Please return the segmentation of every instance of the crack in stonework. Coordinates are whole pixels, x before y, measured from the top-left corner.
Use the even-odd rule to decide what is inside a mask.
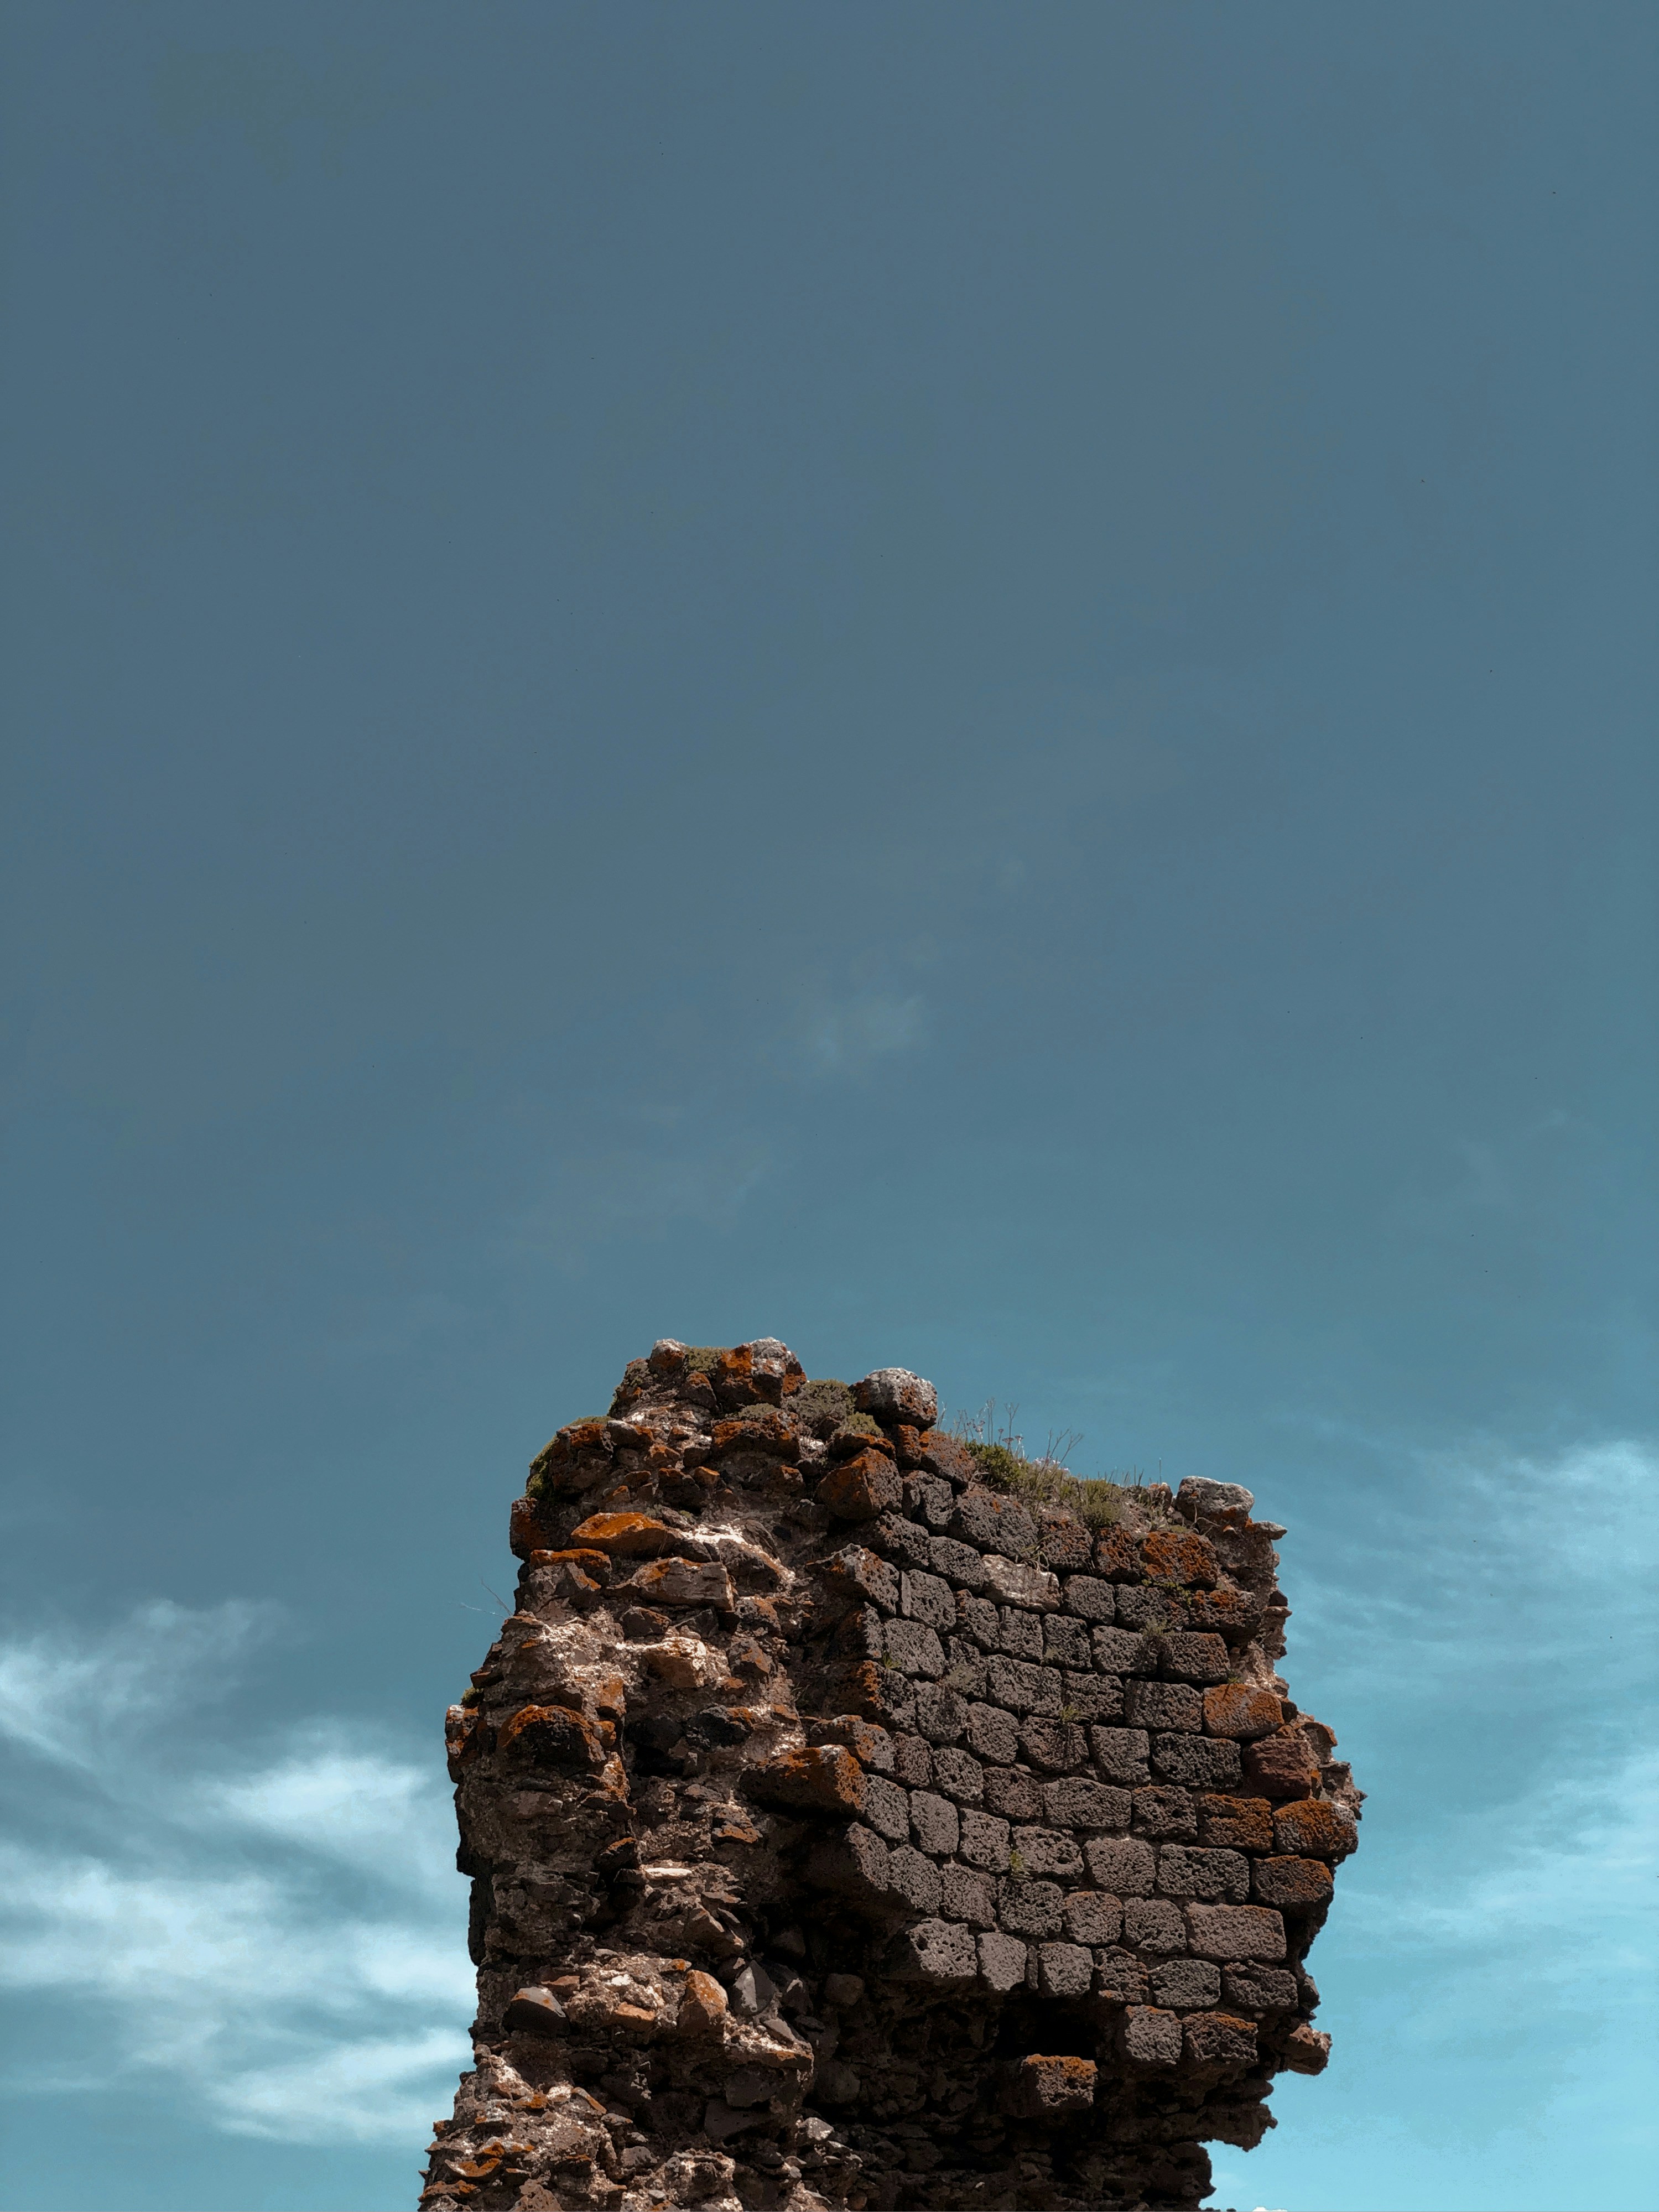
[[[474,2063],[430,2149],[425,2212],[1108,2212],[1197,2207],[1211,2185],[1206,2142],[1259,2142],[1275,2072],[1319,2072],[1328,2052],[1304,1959],[1328,1907],[1334,1865],[1355,1847],[1360,1798],[1330,1731],[1288,1699],[1273,1523],[1252,1521],[1249,1492],[1208,1481],[1109,1493],[1099,1526],[1050,1497],[1002,1489],[996,1468],[939,1429],[933,1387],[903,1370],[814,1384],[776,1339],[698,1352],[666,1339],[629,1368],[609,1417],[570,1423],[540,1455],[512,1516],[517,1607],[446,1723],[479,1989]]]

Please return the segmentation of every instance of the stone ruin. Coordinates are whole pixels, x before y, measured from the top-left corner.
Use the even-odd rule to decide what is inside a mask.
[[[479,1994],[473,2065],[434,2137],[422,2203],[428,2212],[629,2212],[1005,2208],[1197,2207],[1211,2185],[1206,2141],[1251,2148],[1273,2123],[1266,2103],[1276,2071],[1319,2072],[1328,2053],[1304,1959],[1330,1903],[1334,1864],[1354,1848],[1359,1797],[1329,1730],[1288,1700],[1273,1523],[1252,1520],[1249,1492],[1211,1480],[1087,1492],[1112,1518],[987,1480],[983,1458],[939,1427],[933,1386],[896,1368],[847,1384],[810,1381],[782,1343],[765,1340],[714,1352],[665,1340],[629,1367],[609,1414],[560,1429],[511,1512],[518,1606],[447,1722]]]

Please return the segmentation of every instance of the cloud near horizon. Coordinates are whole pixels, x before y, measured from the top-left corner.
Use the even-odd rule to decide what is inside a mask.
[[[453,1870],[452,1814],[436,1764],[407,1761],[349,1722],[319,1716],[288,1729],[260,1759],[210,1737],[194,1739],[192,1768],[180,1773],[166,1732],[188,1685],[192,1698],[208,1662],[225,1685],[274,1623],[268,1610],[237,1603],[197,1610],[161,1601],[142,1607],[88,1647],[39,1635],[0,1646],[0,1734],[28,1779],[13,1832],[0,1839],[0,1988],[54,1998],[72,2029],[46,2062],[52,2088],[167,2074],[181,2078],[220,2130],[306,2144],[417,2144],[469,2057],[473,1972],[465,1954],[464,1885]]]

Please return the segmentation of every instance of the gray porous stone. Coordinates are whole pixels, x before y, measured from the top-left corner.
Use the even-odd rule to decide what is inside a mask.
[[[941,1429],[933,1387],[904,1368],[815,1383],[779,1339],[704,1348],[665,1337],[628,1366],[608,1415],[570,1422],[536,1458],[510,1528],[521,1568],[515,1608],[445,1723],[479,1988],[471,2064],[430,2148],[422,2212],[1036,2212],[1195,2211],[1210,2187],[1206,2142],[1257,2142],[1277,2072],[1319,2073],[1329,2051],[1304,1962],[1341,1861],[1355,1848],[1360,1798],[1328,1731],[1285,1700],[1273,1524],[1252,1521],[1249,1492],[1209,1481],[1121,1492],[1103,1528],[991,1473]]]

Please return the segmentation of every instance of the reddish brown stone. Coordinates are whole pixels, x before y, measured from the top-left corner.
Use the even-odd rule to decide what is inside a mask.
[[[1273,1846],[1282,1853],[1322,1858],[1340,1858],[1356,1848],[1357,1837],[1352,1817],[1325,1798],[1308,1798],[1279,1806],[1273,1816]]]
[[[1271,1851],[1274,1843],[1271,1802],[1265,1798],[1237,1796],[1221,1794],[1201,1794],[1197,1800],[1200,1836],[1203,1844],[1260,1852]]]
[[[1097,1572],[1114,1582],[1130,1582],[1140,1580],[1143,1571],[1140,1540],[1122,1528],[1110,1527],[1097,1539],[1095,1552]]]
[[[1213,1736],[1252,1741],[1267,1735],[1281,1726],[1283,1717],[1282,1700],[1270,1691],[1246,1684],[1223,1684],[1206,1689],[1204,1697],[1204,1726],[1206,1732]]]
[[[1283,2047],[1283,2062],[1290,2070],[1307,2075],[1316,2075],[1323,2070],[1328,2060],[1331,2044],[1331,2037],[1303,2022],[1293,2028],[1285,2039]]]
[[[657,1557],[675,1547],[679,1540],[677,1532],[653,1518],[636,1511],[605,1512],[586,1519],[572,1533],[572,1546],[591,1547],[605,1554],[629,1557]]]
[[[817,1485],[817,1501],[840,1519],[871,1520],[902,1503],[902,1481],[892,1462],[876,1451],[866,1450],[840,1465]]]
[[[1252,1634],[1261,1618],[1262,1601],[1246,1590],[1224,1585],[1214,1589],[1191,1591],[1188,1598],[1188,1617],[1193,1629],[1217,1632],[1236,1641]]]
[[[532,1765],[580,1765],[595,1769],[604,1767],[608,1753],[604,1728],[577,1710],[567,1706],[526,1705],[514,1712],[498,1731],[498,1748]]]
[[[1219,2011],[1189,2014],[1183,2023],[1188,2056],[1196,2066],[1242,2069],[1256,2063],[1256,2032],[1255,2023]]]
[[[1329,1867],[1322,1861],[1296,1856],[1271,1856],[1255,1861],[1252,1869],[1252,1890],[1257,1902],[1282,1909],[1322,1905],[1330,1899],[1334,1884]]]
[[[1318,1780],[1319,1768],[1305,1734],[1297,1723],[1291,1723],[1246,1747],[1243,1756],[1243,1777],[1247,1787],[1270,1798],[1280,1800],[1305,1797]]]
[[[1017,2116],[1035,2120],[1050,2120],[1089,2109],[1094,2101],[1098,2071],[1095,2063],[1073,2056],[1050,2057],[1033,2055],[1018,2061],[1011,2069],[1005,2094],[1005,2109]]]
[[[750,1772],[747,1786],[763,1802],[790,1809],[852,1816],[862,1808],[866,1778],[859,1761],[843,1746],[830,1744],[797,1749]]]
[[[687,1974],[676,2019],[677,2032],[690,2038],[720,2034],[729,2009],[727,1998],[720,1984],[707,1973],[694,1970]]]
[[[1142,1548],[1146,1572],[1152,1577],[1200,1586],[1212,1584],[1217,1579],[1218,1570],[1213,1549],[1206,1539],[1191,1531],[1158,1529],[1146,1537]]]

